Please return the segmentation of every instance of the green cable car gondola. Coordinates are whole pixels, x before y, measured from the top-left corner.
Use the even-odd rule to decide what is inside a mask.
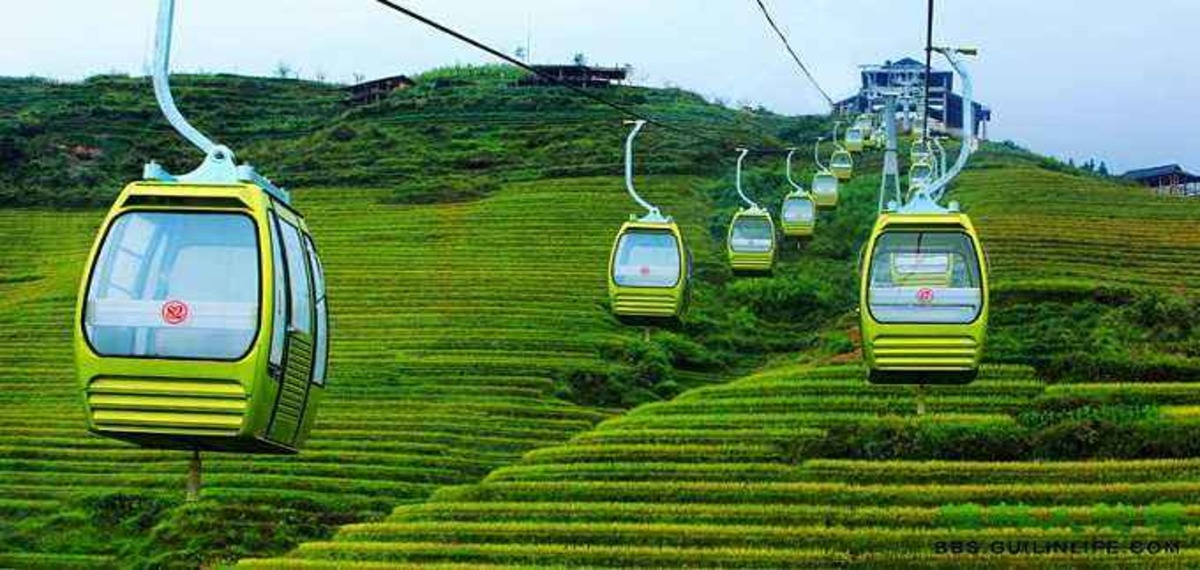
[[[909,177],[909,184],[910,192],[925,186],[932,182],[935,177],[935,167],[925,158],[921,158],[910,166],[908,177]]]
[[[731,267],[735,272],[756,273],[768,273],[773,270],[776,250],[776,239],[775,226],[770,213],[748,198],[742,188],[741,174],[743,161],[749,150],[740,148],[737,162],[735,184],[737,193],[746,206],[738,211],[731,220],[727,237],[727,253]]]
[[[870,113],[863,113],[858,116],[854,125],[863,132],[868,143],[872,137],[875,127],[874,128],[875,123],[874,116]]]
[[[622,321],[633,324],[655,322],[678,322],[685,314],[690,296],[691,258],[680,229],[674,220],[661,214],[658,208],[647,202],[638,195],[633,184],[633,160],[632,147],[634,139],[645,125],[645,121],[637,121],[626,142],[625,166],[626,188],[635,201],[649,212],[644,217],[633,216],[622,225],[614,241],[608,267],[608,291],[613,312]]]
[[[812,177],[811,192],[817,208],[831,209],[836,207],[839,199],[839,181],[836,175],[822,164],[820,160],[820,144],[824,139],[819,137],[814,146],[814,160],[817,170]]]
[[[797,149],[791,148],[787,156],[785,169],[787,182],[794,189],[783,200],[781,211],[781,223],[784,236],[789,237],[808,237],[814,235],[816,222],[816,204],[811,194],[800,185],[794,181],[791,168],[792,158]]]
[[[855,153],[864,151],[866,144],[867,135],[865,131],[856,126],[847,129],[845,136],[845,143],[844,148],[849,151]]]
[[[846,149],[838,149],[832,154],[829,165],[830,169],[839,181],[848,181],[853,178],[854,166],[854,162],[851,153]]]
[[[835,124],[833,141],[835,149],[830,158],[830,169],[838,179],[840,181],[849,181],[853,176],[854,162],[852,154],[847,148],[842,146],[838,141],[838,124]]]
[[[854,157],[846,146],[842,146],[838,139],[838,127],[841,126],[841,122],[836,122],[833,126],[833,144],[834,148],[833,155],[829,157],[829,170],[832,170],[834,176],[838,176],[838,180],[850,180],[854,175]],[[863,144],[862,133],[858,132],[858,150],[863,150]],[[850,140],[850,132],[847,131],[845,139]]]
[[[949,211],[924,210],[913,207],[881,215],[873,229],[862,269],[861,307],[864,353],[873,383],[891,383],[952,384],[969,382],[975,378],[986,334],[988,315],[988,277],[978,236],[967,215],[956,212],[953,204]]]
[[[970,155],[970,142],[965,140],[954,168],[935,181],[918,187],[904,204],[893,201],[879,215],[860,263],[860,313],[864,355],[871,382],[891,384],[961,384],[971,382],[977,375],[986,335],[989,309],[989,278],[982,245],[968,215],[961,213],[956,202],[942,208],[938,203],[951,180],[963,170]],[[973,125],[971,78],[952,51],[939,49],[963,78],[964,125]]]
[[[271,453],[296,453],[309,434],[325,384],[329,334],[323,272],[312,239],[301,216],[289,204],[288,194],[246,166],[237,166],[232,151],[215,143],[187,123],[175,106],[167,81],[174,0],[161,0],[154,81],[156,95],[167,119],[183,136],[207,153],[201,168],[176,178],[152,162],[145,168],[145,180],[128,185],[112,207],[93,246],[78,296],[75,331],[76,369],[83,392],[89,429],[98,434],[156,448]]]
[[[874,131],[871,139],[873,148],[878,149],[885,149],[887,144],[887,135],[885,127],[877,127]]]

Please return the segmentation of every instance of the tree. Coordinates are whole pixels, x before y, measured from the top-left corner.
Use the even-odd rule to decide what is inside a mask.
[[[365,74],[359,72],[355,72],[352,76],[355,84],[362,84],[365,80]]]
[[[580,66],[587,66],[587,59],[585,55],[581,51],[573,56],[573,61],[575,65]]]
[[[1110,176],[1110,172],[1105,161],[1101,161],[1098,172],[1101,176],[1108,177]]]
[[[276,71],[276,76],[282,79],[287,79],[292,75],[293,71],[291,67],[286,63],[281,61],[277,64]]]
[[[520,60],[527,62],[527,54],[526,49],[522,46],[518,46],[514,51],[515,57]]]

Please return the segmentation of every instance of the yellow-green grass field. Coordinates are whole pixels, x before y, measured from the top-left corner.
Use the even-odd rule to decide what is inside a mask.
[[[398,507],[385,521],[344,526],[332,540],[307,543],[283,559],[243,561],[245,567],[312,567],[449,564],[535,566],[782,567],[870,567],[919,564],[947,567],[1075,566],[1080,564],[1116,567],[1148,561],[1181,567],[1196,563],[1198,535],[1192,525],[1200,511],[1200,459],[1081,461],[992,461],[973,459],[806,459],[804,450],[853,426],[907,426],[925,432],[934,446],[1002,445],[1019,412],[1045,397],[1067,398],[1109,388],[1089,385],[1046,386],[1021,366],[989,366],[973,386],[931,389],[924,396],[925,414],[916,416],[917,394],[909,387],[869,387],[856,367],[812,369],[792,365],[771,368],[731,383],[692,390],[670,402],[643,406],[560,445],[528,452],[519,463],[493,471],[481,484],[442,489],[428,502]],[[994,543],[1115,540],[1120,551],[1046,555],[1003,552]],[[1130,545],[1139,541],[1183,550],[1139,558]],[[937,550],[952,541],[982,544],[980,553],[955,555]],[[1172,390],[1150,385],[1122,387],[1152,400]],[[1194,389],[1185,400],[1200,401]]]
[[[1119,402],[1114,408],[1137,417],[1099,418],[1117,425],[1153,425],[1182,434],[1195,425],[1200,394],[1192,383],[1081,383],[1047,386],[1029,367],[989,365],[971,386],[931,388],[919,395],[911,388],[866,386],[861,368],[777,364],[730,383],[693,389],[668,402],[647,404],[559,444],[530,451],[518,462],[495,470],[481,483],[441,489],[428,501],[397,507],[386,520],[345,526],[330,540],[309,542],[281,558],[243,560],[246,567],[857,567],[1128,567],[1137,564],[1185,568],[1200,564],[1195,520],[1200,514],[1200,459],[1071,459],[1069,445],[1105,434],[1069,431],[1089,424],[1094,407]],[[982,232],[998,289],[1085,291],[1098,286],[1134,286],[1176,291],[1188,288],[1200,270],[1200,229],[1186,222],[1200,218],[1200,203],[1154,197],[1142,189],[1020,165],[967,171],[955,192]],[[1032,553],[1019,548],[1064,543],[1075,552]],[[1069,545],[1105,543],[1101,552]]]
[[[307,214],[327,269],[333,334],[330,390],[307,448],[295,457],[206,456],[202,501],[181,507],[187,454],[142,450],[84,432],[81,400],[72,367],[71,326],[78,278],[103,211],[0,210],[0,566],[119,563],[121,554],[92,516],[117,502],[162,501],[169,523],[137,532],[158,533],[159,549],[188,553],[187,533],[249,533],[260,549],[283,551],[291,546],[286,535],[313,537],[328,533],[332,525],[380,517],[399,504],[421,500],[441,486],[475,481],[532,448],[565,440],[613,413],[556,399],[552,379],[564,371],[602,367],[598,345],[640,333],[622,328],[607,314],[605,275],[611,239],[622,221],[633,211],[618,178],[553,181],[515,185],[479,202],[424,206],[386,205],[387,190],[322,189],[298,192],[297,205]],[[711,249],[701,229],[705,203],[693,194],[694,178],[647,180],[646,191],[686,223],[695,248]],[[229,558],[253,554],[231,547]]]
[[[1081,287],[1104,285],[1144,286],[1194,292],[1200,279],[1200,201],[1178,197],[1161,197],[1145,189],[1023,165],[966,171],[958,183],[954,198],[960,199],[978,227],[994,269],[995,285],[999,288],[1050,286]]]
[[[893,566],[909,560],[924,564],[999,566],[1030,563],[1030,557],[984,553],[966,559],[937,553],[937,542],[991,538],[1053,540],[1071,536],[1125,540],[1152,532],[1151,523],[1200,515],[1200,464],[1194,460],[1034,461],[1004,439],[1023,434],[1022,413],[1038,402],[1122,396],[1146,403],[1143,412],[1172,425],[1195,425],[1200,400],[1189,384],[1043,384],[1027,367],[991,366],[973,386],[929,391],[921,417],[911,390],[867,387],[857,365],[830,369],[780,364],[724,385],[705,387],[625,413],[576,405],[556,397],[554,379],[567,372],[605,368],[600,348],[642,333],[619,326],[607,313],[604,271],[614,231],[634,209],[616,177],[516,183],[478,202],[421,206],[386,204],[389,190],[329,189],[300,191],[296,203],[308,216],[327,268],[334,337],[329,394],[308,447],[297,457],[208,456],[202,501],[182,506],[186,454],[142,450],[84,434],[79,393],[71,367],[71,319],[79,272],[103,211],[0,210],[0,567],[95,567],[129,562],[207,564],[197,553],[266,566],[717,566]],[[967,171],[955,192],[982,232],[998,289],[1081,288],[1110,285],[1186,290],[1200,272],[1198,203],[1151,197],[1145,191],[1020,165]],[[711,183],[703,178],[648,178],[643,188],[681,222],[698,258],[712,260],[724,253],[711,237],[712,204],[694,189]],[[1036,561],[1121,566],[1141,559],[1123,555],[1047,557]],[[858,179],[840,213],[874,202],[872,176]],[[143,537],[150,552],[124,552],[105,536],[111,532]],[[1200,562],[1187,550],[1161,562]],[[1193,545],[1191,526],[1168,537]],[[979,456],[993,450],[1013,455],[994,462]],[[911,439],[874,440],[862,435],[895,434]],[[788,264],[809,259],[789,253]]]

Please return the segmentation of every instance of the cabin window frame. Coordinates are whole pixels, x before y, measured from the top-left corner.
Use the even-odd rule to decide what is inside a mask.
[[[307,257],[304,247],[304,239],[305,233],[299,226],[277,216],[279,225],[283,256],[288,276],[288,284],[289,312],[286,323],[288,332],[293,332],[315,336],[315,305],[313,297],[313,290],[312,277],[309,273]],[[300,260],[297,267],[304,270],[305,295],[297,295],[298,291],[292,285],[297,282],[293,277],[292,256],[287,241],[284,237],[289,229],[295,233]],[[303,298],[308,302],[307,317],[307,329],[301,329],[293,326],[296,322],[296,300]]]
[[[981,245],[967,229],[962,227],[937,228],[913,226],[890,228],[880,233],[877,239],[870,244],[870,256],[863,256],[862,262],[867,264],[866,280],[864,282],[867,312],[875,323],[885,326],[973,326],[981,319],[988,304],[986,275],[984,271],[984,260]],[[979,304],[972,319],[964,322],[940,322],[936,323],[901,321],[882,321],[873,312],[870,292],[875,270],[874,260],[878,252],[879,243],[887,234],[948,234],[961,235],[969,246],[975,257],[975,276],[978,280],[978,288],[980,292]]]
[[[770,218],[765,216],[750,215],[736,217],[731,223],[728,239],[728,249],[736,254],[751,255],[759,255],[773,252],[776,247],[776,234],[774,225]],[[741,246],[741,249],[734,243],[739,224],[751,224],[760,225],[759,229],[767,230],[768,236],[765,240],[769,244],[765,246]],[[752,238],[743,238],[743,241],[759,241]]]
[[[616,246],[613,250],[611,261],[610,278],[615,285],[622,288],[643,289],[672,289],[679,287],[680,283],[690,278],[690,268],[684,258],[686,254],[682,239],[672,231],[668,229],[633,228],[621,233],[617,240]],[[663,285],[651,284],[635,284],[621,283],[616,272],[622,245],[628,237],[635,235],[656,235],[666,235],[673,241],[677,257],[678,269],[675,280],[671,283]]]
[[[114,216],[105,228],[104,234],[99,242],[89,268],[86,284],[83,293],[83,300],[77,324],[85,344],[94,355],[103,358],[113,358],[152,361],[234,363],[244,361],[253,354],[259,346],[262,334],[262,309],[264,298],[264,278],[263,247],[260,227],[257,219],[251,213],[241,210],[197,210],[177,208],[136,208],[123,211]],[[249,219],[255,242],[257,282],[254,335],[247,341],[247,346],[241,354],[235,357],[227,358],[180,356],[113,354],[100,351],[95,345],[88,331],[87,316],[91,299],[91,292],[106,248],[114,230],[122,218],[137,214],[206,215],[240,216]]]
[[[314,242],[309,234],[303,234],[303,244],[306,252],[312,283],[311,293],[313,301],[314,334],[314,361],[310,380],[312,384],[324,387],[327,383],[327,376],[330,347],[330,334],[329,315],[327,295],[327,282],[323,266]]]
[[[273,306],[271,340],[272,345],[269,350],[268,365],[275,367],[276,371],[281,372],[284,364],[288,331],[291,318],[292,305],[288,266],[284,249],[281,222],[277,213],[272,210],[269,214],[269,221],[272,246],[273,281],[272,286]],[[282,305],[282,312],[278,309]]]
[[[809,197],[786,197],[781,208],[781,220],[786,225],[795,225],[805,226],[814,224],[817,217],[817,207],[815,201]],[[802,203],[807,205],[806,216],[802,219],[788,219],[789,203]]]

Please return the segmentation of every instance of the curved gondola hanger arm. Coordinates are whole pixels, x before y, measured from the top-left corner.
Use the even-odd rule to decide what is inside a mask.
[[[973,151],[973,144],[975,120],[972,77],[966,65],[961,56],[977,56],[978,50],[971,48],[958,48],[936,47],[933,50],[943,55],[960,77],[963,87],[963,106],[962,111],[963,119],[962,124],[963,138],[958,157],[954,165],[940,178],[933,183],[929,189],[930,196],[935,202],[943,196],[950,183],[960,174],[965,167]]]
[[[832,142],[835,146],[835,150],[845,150],[839,137],[839,132],[841,124],[841,121],[835,121],[834,125]]]
[[[287,192],[256,172],[250,165],[237,165],[235,155],[231,149],[212,140],[189,122],[176,105],[169,81],[175,10],[175,0],[160,0],[156,24],[155,52],[152,79],[156,100],[165,118],[176,131],[205,154],[204,162],[195,170],[187,174],[177,176],[172,175],[156,162],[145,164],[143,178],[160,181],[206,183],[228,183],[251,182],[284,202],[290,201]]]
[[[648,211],[641,221],[649,222],[663,222],[667,221],[658,208],[641,197],[637,192],[634,186],[633,162],[633,144],[636,137],[647,124],[646,120],[625,121],[625,125],[634,125],[627,137],[625,147],[625,182],[627,191],[636,203]]]
[[[736,167],[735,184],[736,190],[739,196],[747,205],[752,210],[760,210],[759,205],[749,198],[744,192],[742,184],[742,177],[743,163],[745,158],[749,153],[749,149],[743,148],[736,149],[739,154]]]
[[[797,193],[807,193],[802,185],[798,184],[794,179],[792,173],[792,163],[793,157],[798,150],[796,147],[790,147],[787,155],[785,165],[785,174],[787,182],[794,188]]]
[[[820,147],[821,143],[825,140],[824,137],[818,137],[814,145],[814,160],[817,167],[819,171],[823,172],[828,170],[825,165],[821,163],[820,156]]]
[[[973,150],[974,120],[973,82],[969,71],[960,56],[966,55],[972,56],[977,54],[977,50],[970,48],[956,48],[936,47],[932,49],[943,55],[961,79],[963,87],[963,106],[962,110],[963,138],[958,158],[949,171],[925,187],[916,192],[902,208],[904,211],[917,212],[958,211],[958,203],[951,203],[948,209],[937,204],[945,193],[949,185],[964,169]]]
[[[196,128],[183,116],[175,103],[169,81],[171,52],[173,43],[175,4],[175,0],[160,0],[154,48],[153,86],[157,102],[166,119],[178,133],[207,155],[216,151],[219,145]]]

